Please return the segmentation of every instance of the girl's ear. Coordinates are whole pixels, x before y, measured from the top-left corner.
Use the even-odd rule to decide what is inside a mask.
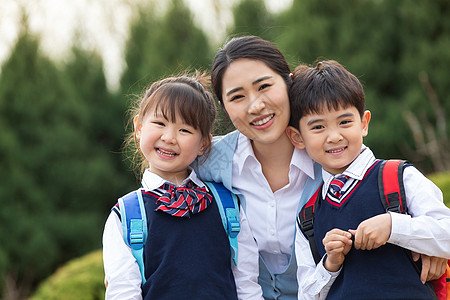
[[[211,133],[208,138],[203,138],[202,141],[202,145],[197,155],[199,156],[203,155],[210,145],[211,143],[212,137]]]
[[[364,137],[368,135],[368,131],[370,119],[371,119],[371,112],[368,110],[366,110],[363,115],[361,123],[362,125],[362,136]]]
[[[136,115],[133,120],[134,129],[135,135],[137,139],[140,139],[141,135],[142,124],[137,122],[139,121],[139,115]]]
[[[299,149],[304,149],[305,147],[305,143],[304,145],[303,139],[300,132],[295,128],[291,126],[288,126],[286,130],[286,133],[289,138],[291,142],[295,147]]]

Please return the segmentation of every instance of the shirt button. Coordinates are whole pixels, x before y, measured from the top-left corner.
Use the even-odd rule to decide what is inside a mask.
[[[275,205],[275,203],[274,202],[270,202],[270,207],[274,207]]]
[[[273,235],[271,236],[275,235],[275,230],[271,229],[270,231],[270,235]]]

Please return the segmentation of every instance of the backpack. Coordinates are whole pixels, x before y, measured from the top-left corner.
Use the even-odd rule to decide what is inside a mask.
[[[129,193],[118,200],[122,222],[123,236],[125,243],[130,247],[139,267],[142,278],[142,285],[146,282],[144,270],[143,251],[144,246],[147,236],[147,218],[142,196],[142,189],[137,190]],[[238,252],[237,236],[240,230],[238,201],[236,195],[225,188],[222,184],[210,182],[204,182],[212,193],[215,199],[221,216],[222,222],[229,239],[233,262],[237,265],[237,250]]]
[[[403,182],[403,171],[408,162],[403,160],[386,160],[381,162],[378,178],[378,182],[380,199],[386,212],[394,212],[406,214],[407,212],[406,197]],[[318,189],[301,210],[298,215],[297,222],[300,229],[308,240],[315,263],[318,264],[321,260],[314,237],[314,210],[317,199],[322,187],[319,187]],[[450,261],[447,261],[447,271],[438,279],[427,283],[427,286],[434,299],[450,299],[450,266],[449,268]],[[413,262],[419,274],[420,274],[420,266]]]

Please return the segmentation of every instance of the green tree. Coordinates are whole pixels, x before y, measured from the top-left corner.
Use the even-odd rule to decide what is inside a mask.
[[[274,16],[268,11],[263,0],[244,0],[236,3],[233,9],[233,18],[234,22],[229,32],[230,35],[256,35],[268,40],[272,40],[275,36],[274,26],[275,24]]]
[[[191,12],[181,0],[171,0],[165,13],[158,18],[153,7],[141,7],[131,26],[129,39],[127,43],[125,53],[126,69],[121,80],[121,86],[124,94],[139,93],[152,82],[166,76],[182,72],[186,69],[206,69],[211,59],[210,47],[206,36],[203,31],[194,24]]]
[[[405,156],[425,170],[430,170],[429,160],[421,158],[410,151],[414,145],[410,130],[402,116],[405,109],[425,115],[420,119],[434,123],[436,118],[424,89],[419,80],[419,74],[426,72],[442,104],[448,96],[448,73],[445,66],[449,61],[448,47],[449,39],[449,4],[445,1],[436,1],[423,3],[418,1],[415,6],[409,1],[362,1],[352,0],[331,2],[323,0],[294,0],[293,5],[278,17],[280,30],[277,40],[285,52],[293,54],[299,61],[292,63],[295,65],[301,62],[310,64],[321,59],[335,59],[344,65],[361,80],[365,87],[367,108],[371,110],[373,116],[369,135],[365,141],[375,152],[380,157],[388,158]],[[449,116],[448,104],[443,104],[444,115]]]
[[[74,55],[65,67],[58,66],[39,50],[39,38],[32,36],[24,25],[16,44],[2,68],[0,80],[0,122],[2,129],[0,140],[0,151],[1,179],[0,196],[4,200],[0,214],[0,269],[1,291],[4,295],[15,290],[22,298],[40,280],[48,275],[62,262],[96,248],[100,248],[103,225],[110,208],[130,183],[123,171],[120,155],[114,154],[123,136],[123,129],[119,133],[118,124],[122,124],[123,108],[117,99],[107,93],[100,57],[74,49]]]

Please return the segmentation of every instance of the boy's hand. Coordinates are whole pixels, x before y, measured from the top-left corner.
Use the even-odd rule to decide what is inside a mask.
[[[348,232],[338,229],[333,229],[327,232],[323,240],[323,244],[324,244],[327,255],[326,259],[324,263],[324,267],[330,272],[334,272],[338,271],[344,261],[346,255],[350,250],[352,245],[351,234]]]
[[[391,223],[392,225],[391,217],[389,213],[383,213],[385,214],[378,215],[361,222],[356,230],[349,230],[355,237],[354,241],[354,245],[355,249],[367,250],[371,250],[379,247],[385,244],[389,238],[391,231]]]

